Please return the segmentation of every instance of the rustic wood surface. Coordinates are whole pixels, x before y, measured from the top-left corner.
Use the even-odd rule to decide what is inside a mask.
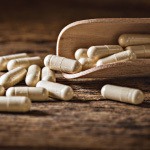
[[[12,149],[16,150],[18,148],[27,149],[108,149],[149,149],[150,145],[150,77],[130,78],[100,79],[83,78],[66,80],[58,74],[57,82],[69,85],[74,89],[75,95],[72,101],[66,102],[52,99],[47,102],[41,103],[33,103],[32,105],[31,112],[23,114],[0,113],[0,149]],[[33,56],[39,55],[43,57],[50,53],[55,53],[56,42],[58,34],[63,27],[69,23],[76,20],[98,17],[98,16],[105,17],[121,17],[119,16],[127,17],[126,15],[129,11],[131,17],[136,16],[149,16],[149,2],[145,0],[142,2],[148,5],[139,5],[134,8],[128,2],[121,13],[121,9],[111,8],[111,3],[107,9],[100,9],[93,3],[89,5],[82,2],[82,6],[75,3],[76,12],[72,7],[72,3],[68,4],[68,9],[58,9],[59,13],[54,15],[54,11],[57,7],[55,5],[52,11],[37,2],[40,13],[36,14],[38,11],[29,7],[29,11],[22,11],[26,8],[24,6],[31,6],[30,4],[26,5],[27,1],[23,1],[22,8],[21,10],[19,3],[17,6],[18,10],[11,6],[13,2],[9,1],[10,5],[6,8],[2,5],[0,6],[3,11],[0,16],[0,55],[12,54],[19,52],[26,52]],[[144,92],[146,97],[144,102],[140,105],[136,106],[103,99],[100,93],[100,89],[106,83],[142,89]],[[11,14],[11,10],[18,12]],[[105,8],[105,4],[100,7]],[[131,9],[126,9],[128,5]],[[136,11],[131,11],[133,9]]]

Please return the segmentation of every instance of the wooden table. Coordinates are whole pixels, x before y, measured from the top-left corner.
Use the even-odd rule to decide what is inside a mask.
[[[31,112],[23,114],[0,113],[0,149],[15,149],[17,148],[30,149],[93,149],[148,149],[150,146],[150,98],[150,77],[140,78],[98,79],[81,79],[67,80],[58,75],[57,82],[69,85],[74,89],[75,95],[72,101],[67,102],[51,99],[50,101],[42,103],[33,103],[32,106]],[[46,20],[46,16],[39,21],[35,16],[29,16],[29,21],[24,21],[28,19],[20,17],[20,21],[12,19],[16,18],[12,15],[12,18],[8,19],[7,16],[11,16],[7,14],[0,18],[1,21],[0,26],[0,55],[12,54],[19,52],[27,52],[31,56],[35,56],[39,55],[43,58],[50,53],[55,54],[55,47],[58,34],[61,28],[72,21],[83,18],[85,17],[85,13],[79,17],[73,16],[74,12],[70,10],[71,15],[72,13],[73,19],[68,14],[68,12],[62,15],[48,16],[49,21]],[[103,99],[100,93],[100,90],[103,85],[107,83],[138,88],[144,91],[146,97],[144,102],[140,105],[136,106]],[[100,11],[97,9],[91,14],[88,10],[86,13],[89,18],[93,17]],[[111,12],[113,17],[117,14]],[[105,16],[103,11],[101,16]],[[62,19],[65,15],[66,19]],[[81,8],[79,14],[81,13]]]

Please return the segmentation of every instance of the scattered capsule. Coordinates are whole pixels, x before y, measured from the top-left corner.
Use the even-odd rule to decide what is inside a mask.
[[[89,68],[95,67],[95,61],[91,60],[93,59],[87,58],[80,58],[78,61],[80,62],[82,66],[82,70],[91,69]]]
[[[34,87],[32,86],[36,86],[36,84],[40,81],[41,69],[39,66],[35,65],[31,65],[28,69],[28,71],[26,75],[25,81],[26,85],[30,86]]]
[[[66,85],[61,84],[53,82],[45,81],[39,81],[36,86],[37,87],[42,87],[48,90],[46,91],[49,91],[50,97],[51,97],[63,100],[69,100],[73,98],[73,95],[74,93],[71,87]]]
[[[125,103],[138,104],[142,103],[144,99],[144,95],[142,91],[141,90],[125,87],[123,87],[111,85],[108,84],[108,85],[103,86],[101,90],[101,93],[104,98],[118,101],[125,102]]]
[[[150,44],[150,34],[123,34],[119,37],[118,41],[120,46],[125,47],[135,45],[137,45]]]
[[[46,89],[38,87],[10,87],[6,92],[6,96],[24,96],[29,98],[33,101],[45,101],[49,99],[49,93]]]
[[[24,79],[27,71],[25,71],[27,70],[21,67],[17,67],[19,68],[16,68],[4,74],[0,77],[0,85],[5,86],[3,87],[7,88],[11,87],[15,85]]]
[[[120,52],[112,55],[105,58],[103,58],[97,61],[96,66],[98,66],[111,63],[123,61],[127,61],[136,59],[136,57],[135,53],[130,50],[125,50],[127,51]]]
[[[5,93],[5,89],[1,84],[0,86],[0,96],[3,96]]]
[[[88,57],[87,54],[87,49],[83,48],[79,48],[81,49],[76,50],[75,55],[75,59],[78,60],[81,58],[87,58]]]
[[[150,58],[150,45],[139,45],[137,46],[130,46],[126,47],[126,50],[131,50],[136,54],[137,58]]]
[[[94,59],[99,59],[113,54],[123,51],[123,48],[121,46],[117,45],[105,45],[101,46],[93,46],[88,49],[87,54],[89,58]]]
[[[51,70],[47,67],[44,67],[42,70],[41,80],[46,81],[56,82],[55,72]]]
[[[10,70],[11,70],[18,67],[22,67],[27,69],[28,67],[34,64],[39,65],[37,66],[43,67],[43,63],[41,58],[39,57],[29,57],[27,58],[20,58],[12,60],[9,61],[7,65],[7,69]]]
[[[10,97],[0,96],[0,111],[3,112],[25,112],[30,111],[31,105],[31,100],[29,98],[21,96],[18,97],[14,96]]]
[[[28,57],[27,53],[19,53],[17,54],[10,55],[2,56],[0,58],[0,71],[2,71],[7,70],[7,64],[10,60],[18,58],[21,58]]]
[[[81,71],[82,70],[82,66],[77,60],[69,59],[67,58],[54,55],[47,55],[44,60],[44,62],[45,66],[50,68],[50,69],[63,72],[68,73],[76,73]]]

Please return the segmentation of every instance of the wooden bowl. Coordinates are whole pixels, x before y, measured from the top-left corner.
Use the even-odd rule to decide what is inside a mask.
[[[74,55],[75,51],[79,48],[89,48],[90,46],[99,45],[113,45],[118,44],[118,38],[121,34],[126,33],[135,33],[150,34],[150,18],[109,18],[107,19],[92,19],[74,22],[65,27],[60,33],[57,42],[57,46],[56,51],[57,55],[65,57],[74,59]],[[69,74],[63,73],[63,76],[66,78],[91,77],[104,78],[111,77],[120,77],[125,76],[123,77],[142,76],[150,76],[150,59],[137,59],[139,60],[124,62],[114,63],[97,67],[93,67],[93,68],[74,74]]]

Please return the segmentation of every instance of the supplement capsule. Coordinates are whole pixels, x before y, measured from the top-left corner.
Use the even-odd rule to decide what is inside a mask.
[[[87,49],[83,48],[79,48],[81,49],[76,50],[75,55],[75,59],[78,60],[81,58],[87,58],[88,57],[87,54]]]
[[[76,73],[81,71],[82,70],[82,66],[77,60],[69,59],[67,58],[54,55],[47,55],[44,60],[44,62],[45,66],[50,68],[50,69],[63,72],[68,73]]]
[[[49,94],[47,90],[43,88],[37,87],[13,87],[9,88],[6,92],[6,96],[24,96],[29,98],[33,101],[45,101],[49,99]]]
[[[27,53],[19,53],[17,54],[10,55],[2,56],[0,58],[0,71],[2,71],[7,70],[7,64],[10,60],[18,58],[21,58],[28,57]]]
[[[56,82],[55,72],[51,70],[47,67],[45,67],[42,69],[42,73],[41,80],[46,81]]]
[[[36,84],[40,81],[41,69],[39,66],[35,65],[31,65],[28,69],[28,71],[26,75],[25,81],[26,85],[31,86],[36,86]]]
[[[96,66],[98,66],[111,63],[123,61],[133,60],[137,58],[136,57],[135,53],[134,53],[130,50],[125,50],[127,51],[120,52],[112,55],[105,58],[103,58],[97,61]]]
[[[120,46],[125,47],[135,45],[137,45],[150,44],[150,34],[123,34],[119,37],[118,41]]]
[[[73,98],[73,95],[74,93],[71,87],[66,85],[61,84],[53,82],[45,81],[39,81],[36,86],[37,87],[42,87],[46,89],[47,89],[48,93],[49,91],[50,97],[57,98],[63,100],[69,100]]]
[[[94,59],[99,59],[113,54],[123,51],[123,48],[121,46],[117,45],[105,45],[101,46],[93,46],[88,49],[87,54],[89,58]]]
[[[82,66],[82,70],[91,69],[89,68],[95,67],[95,61],[91,60],[93,59],[87,58],[80,58],[79,61],[80,62]]]
[[[20,96],[19,97],[15,96],[10,97],[0,96],[0,111],[3,112],[25,112],[30,111],[31,105],[31,101],[30,99],[26,97]]]
[[[39,57],[30,57],[26,58],[20,58],[9,61],[7,65],[7,69],[10,70],[11,70],[18,67],[22,67],[27,69],[28,67],[34,64],[38,65],[38,66],[42,67],[43,65],[42,59]]]
[[[16,68],[4,74],[0,77],[0,85],[5,86],[3,87],[7,88],[11,87],[15,85],[24,79],[27,72],[26,69],[22,68],[23,67],[19,67],[17,68]]]
[[[5,88],[4,87],[0,85],[0,96],[3,96],[5,93]]]
[[[126,87],[123,87],[111,85],[108,84],[108,85],[103,86],[101,90],[101,93],[104,98],[118,101],[125,102],[125,103],[138,104],[142,103],[144,99],[144,95],[143,92],[137,89],[130,88]]]
[[[126,50],[131,50],[136,54],[137,58],[150,58],[150,45],[140,45],[138,46],[130,46],[126,47]]]

